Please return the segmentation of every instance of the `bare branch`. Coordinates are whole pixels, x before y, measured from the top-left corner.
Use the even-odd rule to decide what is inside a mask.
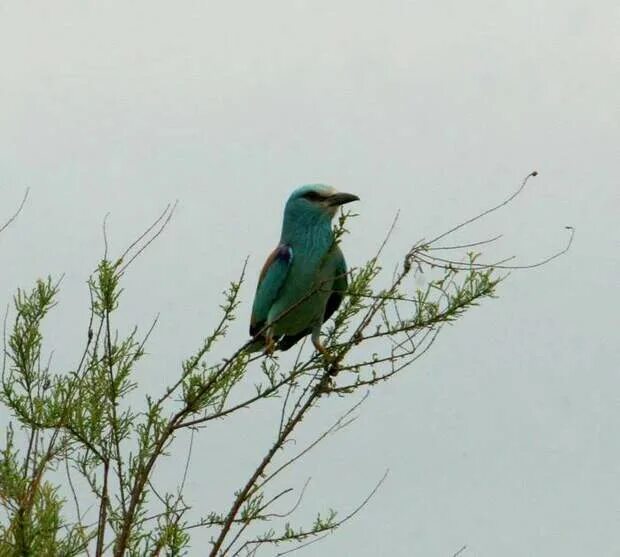
[[[519,188],[512,194],[502,202],[482,212],[471,218],[466,220],[434,238],[427,243],[429,246],[437,242],[437,241],[470,224],[481,219],[485,216],[496,211],[509,203],[514,199],[522,192],[530,178],[538,175],[538,171],[533,171],[524,178]]]
[[[450,246],[443,246],[429,247],[427,251],[444,250],[454,250],[475,247],[492,243],[502,238],[503,237],[502,233],[491,238],[485,240],[463,244]]]
[[[4,224],[0,226],[0,233],[1,233],[16,220],[19,215],[22,211],[24,207],[27,200],[29,194],[30,188],[27,188],[22,199],[20,204],[15,212]]]
[[[512,270],[531,269],[543,266],[555,259],[567,253],[570,249],[574,240],[575,230],[573,226],[565,226],[564,228],[569,231],[569,238],[564,248],[541,260],[532,264],[514,265],[505,265],[504,262],[515,258],[511,257],[498,262],[490,263],[466,262],[460,262],[433,256],[427,255],[422,252],[416,253],[416,257],[422,260],[429,265],[440,266],[443,268],[472,269],[470,268],[489,269],[499,269]],[[445,264],[445,266],[439,265],[437,262]]]
[[[167,205],[166,207],[159,217],[152,223],[150,227],[135,240],[122,254],[119,260],[124,262],[127,257],[129,258],[119,270],[119,275],[122,275],[133,261],[147,249],[150,244],[162,234],[172,218],[178,204],[178,200],[171,205]],[[156,228],[158,226],[159,226],[148,240],[141,245],[133,255],[129,257],[129,252],[134,248]]]
[[[342,429],[352,423],[356,418],[349,419],[352,414],[365,402],[369,395],[368,391],[361,399],[352,406],[343,414],[326,430],[304,449],[281,465],[275,471],[270,474],[261,482],[256,484],[255,490],[259,491],[269,482],[289,466],[300,459],[328,436]]]

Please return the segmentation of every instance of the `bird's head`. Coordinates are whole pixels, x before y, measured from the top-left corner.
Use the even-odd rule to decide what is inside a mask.
[[[332,233],[331,220],[341,205],[360,199],[353,194],[338,192],[333,187],[321,184],[312,184],[300,187],[293,192],[286,203],[282,228],[281,240],[287,244],[294,245],[305,238],[312,237],[315,243],[318,236],[323,237],[326,241],[331,242]]]
[[[355,195],[348,193],[339,192],[334,188],[330,186],[321,184],[313,184],[303,186],[295,190],[288,199],[285,212],[298,214],[303,213],[320,219],[326,217],[329,221],[335,215],[339,207],[345,204],[360,199]]]

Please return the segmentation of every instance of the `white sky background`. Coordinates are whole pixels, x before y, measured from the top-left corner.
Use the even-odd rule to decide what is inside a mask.
[[[179,209],[167,231],[134,266],[126,281],[119,328],[140,324],[145,331],[156,313],[162,314],[137,378],[156,393],[175,378],[180,364],[215,322],[221,290],[239,273],[245,256],[250,256],[243,308],[226,346],[243,343],[257,272],[278,238],[283,201],[296,185],[320,180],[362,197],[344,249],[351,266],[371,256],[399,207],[402,215],[384,262],[389,270],[413,241],[436,234],[509,195],[531,169],[541,173],[515,203],[456,238],[476,241],[502,232],[505,236],[492,255],[518,255],[520,263],[534,262],[565,245],[567,224],[578,230],[571,253],[542,268],[514,273],[501,287],[499,299],[485,303],[446,331],[424,359],[388,384],[373,390],[354,424],[320,446],[282,485],[300,487],[308,476],[313,476],[300,516],[310,520],[319,509],[353,509],[389,467],[389,478],[366,508],[338,533],[298,554],[309,556],[450,556],[466,543],[466,556],[620,556],[620,394],[618,332],[619,213],[618,152],[620,125],[620,7],[616,1],[325,2],[55,2],[0,1],[0,209],[8,217],[29,185],[32,194],[20,219],[0,237],[3,266],[0,281],[5,304],[18,286],[30,286],[38,276],[66,274],[59,305],[46,329],[58,372],[74,364],[87,319],[86,279],[102,252],[101,221],[108,211],[111,246],[118,254],[171,201],[179,199]],[[277,409],[266,404],[251,421],[240,417],[196,436],[189,483],[190,499],[200,514],[225,506],[258,461],[260,447],[275,433]],[[331,397],[303,426],[299,442],[321,432],[347,405]],[[156,479],[172,486],[178,479],[188,443],[181,439],[176,454],[157,470]],[[196,531],[192,555],[199,555],[209,533]]]

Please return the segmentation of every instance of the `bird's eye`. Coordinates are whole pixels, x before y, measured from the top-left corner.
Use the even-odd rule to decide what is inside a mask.
[[[314,202],[322,201],[325,197],[319,193],[315,191],[309,191],[302,196],[303,198],[308,200]]]

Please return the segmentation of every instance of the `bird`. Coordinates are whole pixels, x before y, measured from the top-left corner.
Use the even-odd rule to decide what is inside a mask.
[[[331,222],[341,205],[360,200],[356,195],[339,191],[325,184],[308,184],[294,190],[285,205],[280,240],[277,246],[268,257],[260,273],[253,303],[249,331],[252,338],[249,352],[263,350],[270,355],[277,349],[284,351],[289,349],[309,333],[315,349],[326,357],[326,350],[320,340],[321,325],[339,308],[348,285],[346,261],[334,237]]]

